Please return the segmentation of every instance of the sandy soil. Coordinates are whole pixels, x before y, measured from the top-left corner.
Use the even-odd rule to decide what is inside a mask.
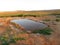
[[[16,44],[10,44],[13,45],[60,45],[60,22],[56,22],[54,21],[52,24],[52,21],[49,22],[45,22],[47,26],[48,24],[50,28],[53,29],[54,32],[49,36],[42,35],[34,34],[30,34],[32,33],[28,34],[27,33],[25,34],[21,34],[17,35],[25,38],[27,39],[25,40],[19,41],[18,40]],[[56,17],[44,17],[46,18],[42,17],[41,18],[39,17],[34,18],[36,17],[15,17],[13,18],[9,17],[7,18],[0,18],[0,34],[2,34],[10,24],[10,20],[15,19],[20,19],[25,18],[29,19],[40,22],[41,20],[42,22],[42,20],[47,18],[48,20],[48,18],[52,20],[56,19],[54,18]],[[54,23],[55,23],[55,25],[53,24]]]

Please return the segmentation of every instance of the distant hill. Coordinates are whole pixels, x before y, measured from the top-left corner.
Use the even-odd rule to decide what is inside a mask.
[[[60,9],[55,9],[57,10],[40,10],[28,11],[19,11],[21,10],[15,11],[10,11],[4,12],[0,12],[0,16],[6,16],[17,15],[21,14],[26,15],[46,15],[55,13],[56,14],[60,14]]]

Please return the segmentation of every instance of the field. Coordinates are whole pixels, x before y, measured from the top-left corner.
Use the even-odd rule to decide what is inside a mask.
[[[0,45],[60,45],[60,17],[59,13],[60,15],[60,10],[50,10],[48,11],[20,11],[6,12],[1,12],[0,15]],[[42,30],[37,30],[39,31],[35,30],[37,31],[25,31],[23,26],[22,28],[22,26],[15,23],[11,23],[10,21],[15,19],[27,19],[32,20],[38,22],[40,22],[47,25],[48,27]],[[33,28],[34,28],[34,27],[33,26]]]
[[[60,14],[60,10],[44,10],[38,11],[40,10],[36,10],[32,11],[12,11],[8,12],[10,11],[4,12],[0,12],[0,17],[5,17],[3,16],[7,17],[11,16],[12,17],[16,16],[14,17],[19,16],[17,17],[21,16],[19,17],[24,16],[40,16],[49,15],[56,14],[54,15],[59,15]]]

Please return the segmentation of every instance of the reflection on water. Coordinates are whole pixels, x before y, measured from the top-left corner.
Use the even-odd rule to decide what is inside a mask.
[[[37,22],[27,19],[22,19],[18,20],[13,20],[10,22],[16,22],[14,23],[18,24],[22,26],[27,30],[39,30],[44,28],[47,27],[45,24]]]

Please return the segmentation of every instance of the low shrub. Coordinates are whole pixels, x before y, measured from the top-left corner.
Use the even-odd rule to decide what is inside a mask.
[[[10,28],[11,27],[7,27],[6,31],[1,35],[0,36],[0,41],[1,43],[0,44],[3,45],[8,45],[12,43],[14,43],[14,44],[19,40],[25,40],[25,38],[23,37],[18,37],[17,35],[22,34],[17,32],[16,34],[14,30],[13,32]],[[17,34],[17,33],[18,33],[19,34]]]
[[[42,21],[50,21],[50,19],[45,19]]]
[[[39,33],[45,35],[50,35],[52,31],[53,30],[49,28],[45,28],[45,29],[33,31],[32,33]]]
[[[58,17],[55,21],[59,22],[60,20]]]

